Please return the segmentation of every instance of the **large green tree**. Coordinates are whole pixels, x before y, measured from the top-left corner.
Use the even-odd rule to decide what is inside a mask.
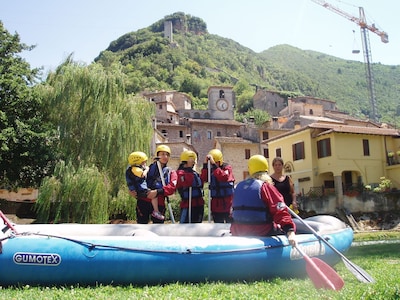
[[[56,136],[43,113],[43,105],[32,87],[40,70],[36,69],[31,70],[29,65],[20,55],[21,51],[33,49],[20,42],[19,34],[11,35],[0,20],[0,171],[0,183],[7,187],[34,187],[39,185],[42,178],[50,172],[55,160],[55,155],[53,145]]]
[[[37,86],[37,90],[48,109],[47,113],[49,118],[58,129],[59,139],[59,148],[63,158],[57,165],[53,174],[43,181],[37,203],[38,217],[39,221],[99,223],[107,221],[110,215],[123,211],[133,218],[135,206],[128,194],[124,176],[129,153],[138,150],[149,153],[152,134],[152,118],[154,114],[154,104],[139,97],[135,97],[126,93],[125,86],[126,75],[122,72],[120,63],[112,64],[105,68],[96,62],[86,67],[74,62],[70,57],[52,73],[48,77],[44,84]]]

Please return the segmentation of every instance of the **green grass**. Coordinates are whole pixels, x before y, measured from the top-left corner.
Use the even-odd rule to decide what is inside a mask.
[[[400,267],[400,232],[388,233],[380,231],[366,235],[355,234],[355,241],[374,240],[382,240],[382,236],[390,236],[390,239],[397,239],[397,241],[389,244],[378,244],[353,247],[344,255],[354,263],[362,268],[377,281],[372,284],[360,283],[341,261],[335,268],[340,276],[345,280],[345,287],[340,291],[316,290],[309,278],[299,279],[286,279],[276,278],[266,281],[228,283],[218,282],[191,284],[193,283],[176,283],[157,286],[107,286],[85,287],[74,286],[60,287],[31,287],[27,286],[4,288],[0,291],[2,299],[70,299],[94,299],[98,300],[107,299],[211,299],[318,299],[326,300],[331,299],[363,299],[367,300],[386,299],[400,299],[400,285],[399,281]]]

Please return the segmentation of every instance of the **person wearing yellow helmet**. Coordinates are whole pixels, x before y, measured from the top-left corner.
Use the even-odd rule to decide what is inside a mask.
[[[211,201],[211,213],[215,223],[231,223],[231,210],[234,188],[234,183],[235,179],[233,173],[232,167],[228,163],[224,162],[222,152],[218,149],[213,149],[206,155],[201,174],[201,179],[205,182],[209,182],[209,186]],[[207,170],[209,166],[211,170]],[[209,174],[211,178],[208,178]]]
[[[265,236],[278,234],[282,232],[286,233],[289,242],[292,246],[296,246],[295,225],[284,201],[283,197],[275,187],[270,176],[268,174],[268,163],[266,158],[261,155],[254,155],[249,158],[248,165],[249,177],[237,184],[233,199],[233,214],[232,212],[233,221],[231,225],[231,233],[235,236]]]
[[[147,176],[147,185],[151,190],[148,194],[148,198],[158,198],[158,206],[161,213],[165,216],[166,206],[165,202],[168,197],[176,192],[176,182],[177,178],[176,171],[167,166],[171,155],[171,150],[169,146],[162,144],[156,147],[154,162],[150,164]],[[137,222],[140,224],[146,224],[149,222],[149,218],[152,209],[148,202],[150,200],[146,199],[146,201],[138,201],[137,208]],[[160,220],[151,216],[153,223],[163,223],[165,220]],[[171,207],[170,212],[172,223],[174,221]]]
[[[130,192],[136,195],[136,199],[148,199],[148,193],[150,190],[147,184],[147,176],[149,169],[147,163],[148,157],[144,152],[136,151],[131,153],[128,157],[128,161],[129,165],[125,173],[126,177],[126,181]],[[151,204],[153,209],[152,216],[160,220],[164,220],[164,216],[160,212],[158,206],[158,199],[155,197],[151,199]]]
[[[180,206],[181,210],[180,223],[201,223],[203,220],[204,212],[203,183],[198,172],[194,169],[197,162],[197,156],[195,152],[190,150],[186,150],[181,153],[180,160],[181,162],[177,172],[178,179],[176,188],[181,198]]]
[[[287,206],[291,207],[294,211],[298,212],[298,207],[296,199],[296,194],[294,190],[294,185],[292,179],[283,173],[284,160],[280,157],[275,157],[272,162],[272,166],[274,171],[271,175],[273,181],[275,186],[282,195]]]

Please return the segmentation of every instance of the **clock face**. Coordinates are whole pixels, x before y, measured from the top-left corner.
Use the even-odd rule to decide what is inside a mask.
[[[228,109],[228,103],[227,101],[223,99],[219,99],[216,104],[218,110],[224,111]]]

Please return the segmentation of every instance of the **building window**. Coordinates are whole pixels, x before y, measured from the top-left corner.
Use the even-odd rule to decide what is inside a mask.
[[[217,131],[217,136],[220,137],[221,136],[221,132],[219,131]]]
[[[370,156],[369,140],[365,139],[363,139],[363,152],[364,156]]]
[[[263,149],[263,153],[264,157],[269,158],[269,149],[267,148],[265,149]]]
[[[211,131],[207,131],[207,139],[211,140],[212,138],[212,132]]]
[[[313,109],[310,109],[309,112],[310,115],[313,115]]]
[[[304,143],[305,142],[300,142],[292,145],[293,157],[293,161],[300,160],[305,158]]]
[[[249,159],[250,157],[250,149],[245,149],[245,159]]]
[[[182,138],[183,138],[183,132],[181,129],[179,132],[179,137]]]
[[[282,157],[282,153],[281,150],[282,152],[281,148],[277,148],[276,151],[276,155],[274,156],[278,157]]]
[[[269,137],[269,133],[267,131],[263,131],[262,134],[262,138],[263,140],[267,140]]]
[[[164,129],[161,131],[163,136],[166,137],[168,136],[168,134],[167,130]]]
[[[225,94],[223,90],[220,90],[219,93],[219,98],[225,98]]]
[[[196,130],[194,130],[193,133],[193,141],[196,142],[200,142],[201,140],[199,132]]]
[[[159,108],[161,111],[163,107],[162,104],[159,104]]]
[[[321,158],[331,156],[331,147],[330,138],[325,138],[327,139],[324,139],[317,141],[317,150],[318,158]]]

